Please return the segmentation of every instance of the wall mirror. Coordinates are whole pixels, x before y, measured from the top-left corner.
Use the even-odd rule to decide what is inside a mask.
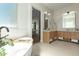
[[[63,24],[63,28],[68,29],[75,29],[75,19],[76,21],[75,15],[75,11],[71,11],[71,12],[64,13],[63,15],[63,19],[62,24]]]
[[[44,30],[47,30],[48,28],[48,19],[46,14],[44,14]]]
[[[49,19],[50,13],[45,12],[44,15],[44,30],[49,30]]]

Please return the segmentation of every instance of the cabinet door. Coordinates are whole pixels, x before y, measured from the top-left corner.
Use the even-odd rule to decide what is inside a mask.
[[[71,39],[79,39],[79,32],[71,32],[71,33],[70,36],[71,34]]]
[[[43,32],[43,42],[45,43],[49,43],[50,33],[48,32]]]
[[[71,41],[70,38],[70,33],[68,32],[63,32],[63,36],[65,41]]]
[[[52,31],[51,33],[50,31],[50,39],[52,39],[52,41],[56,40],[57,38],[57,32],[56,31]]]

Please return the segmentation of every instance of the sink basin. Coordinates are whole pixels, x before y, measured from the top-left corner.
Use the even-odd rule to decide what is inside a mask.
[[[9,44],[6,45],[1,48],[4,48],[6,53],[8,53],[4,56],[24,56],[25,54],[29,56],[30,54],[31,56],[32,44],[32,40],[33,42],[32,38],[24,37],[25,38],[20,38],[16,40],[10,40],[6,39],[6,41],[5,39],[3,40],[9,43]],[[27,52],[29,53],[26,53]]]
[[[8,56],[22,56],[29,50],[32,45],[31,44],[21,43],[15,43],[14,46],[6,45],[4,47],[7,54],[5,55]]]

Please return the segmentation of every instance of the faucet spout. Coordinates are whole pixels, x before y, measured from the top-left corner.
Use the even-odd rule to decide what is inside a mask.
[[[8,27],[3,26],[1,27],[0,28],[0,39],[4,38],[2,37],[1,36],[1,29],[5,28],[7,31],[8,33],[9,31]],[[9,36],[7,35],[3,37]]]
[[[1,28],[0,26],[0,31],[3,27],[4,28],[7,30],[8,33],[9,31],[8,27],[2,26]]]

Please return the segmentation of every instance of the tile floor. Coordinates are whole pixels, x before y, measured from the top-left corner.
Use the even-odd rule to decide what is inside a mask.
[[[50,44],[42,43],[37,43],[33,45],[32,54],[32,56],[79,56],[79,44],[72,43],[61,41],[55,41]]]

